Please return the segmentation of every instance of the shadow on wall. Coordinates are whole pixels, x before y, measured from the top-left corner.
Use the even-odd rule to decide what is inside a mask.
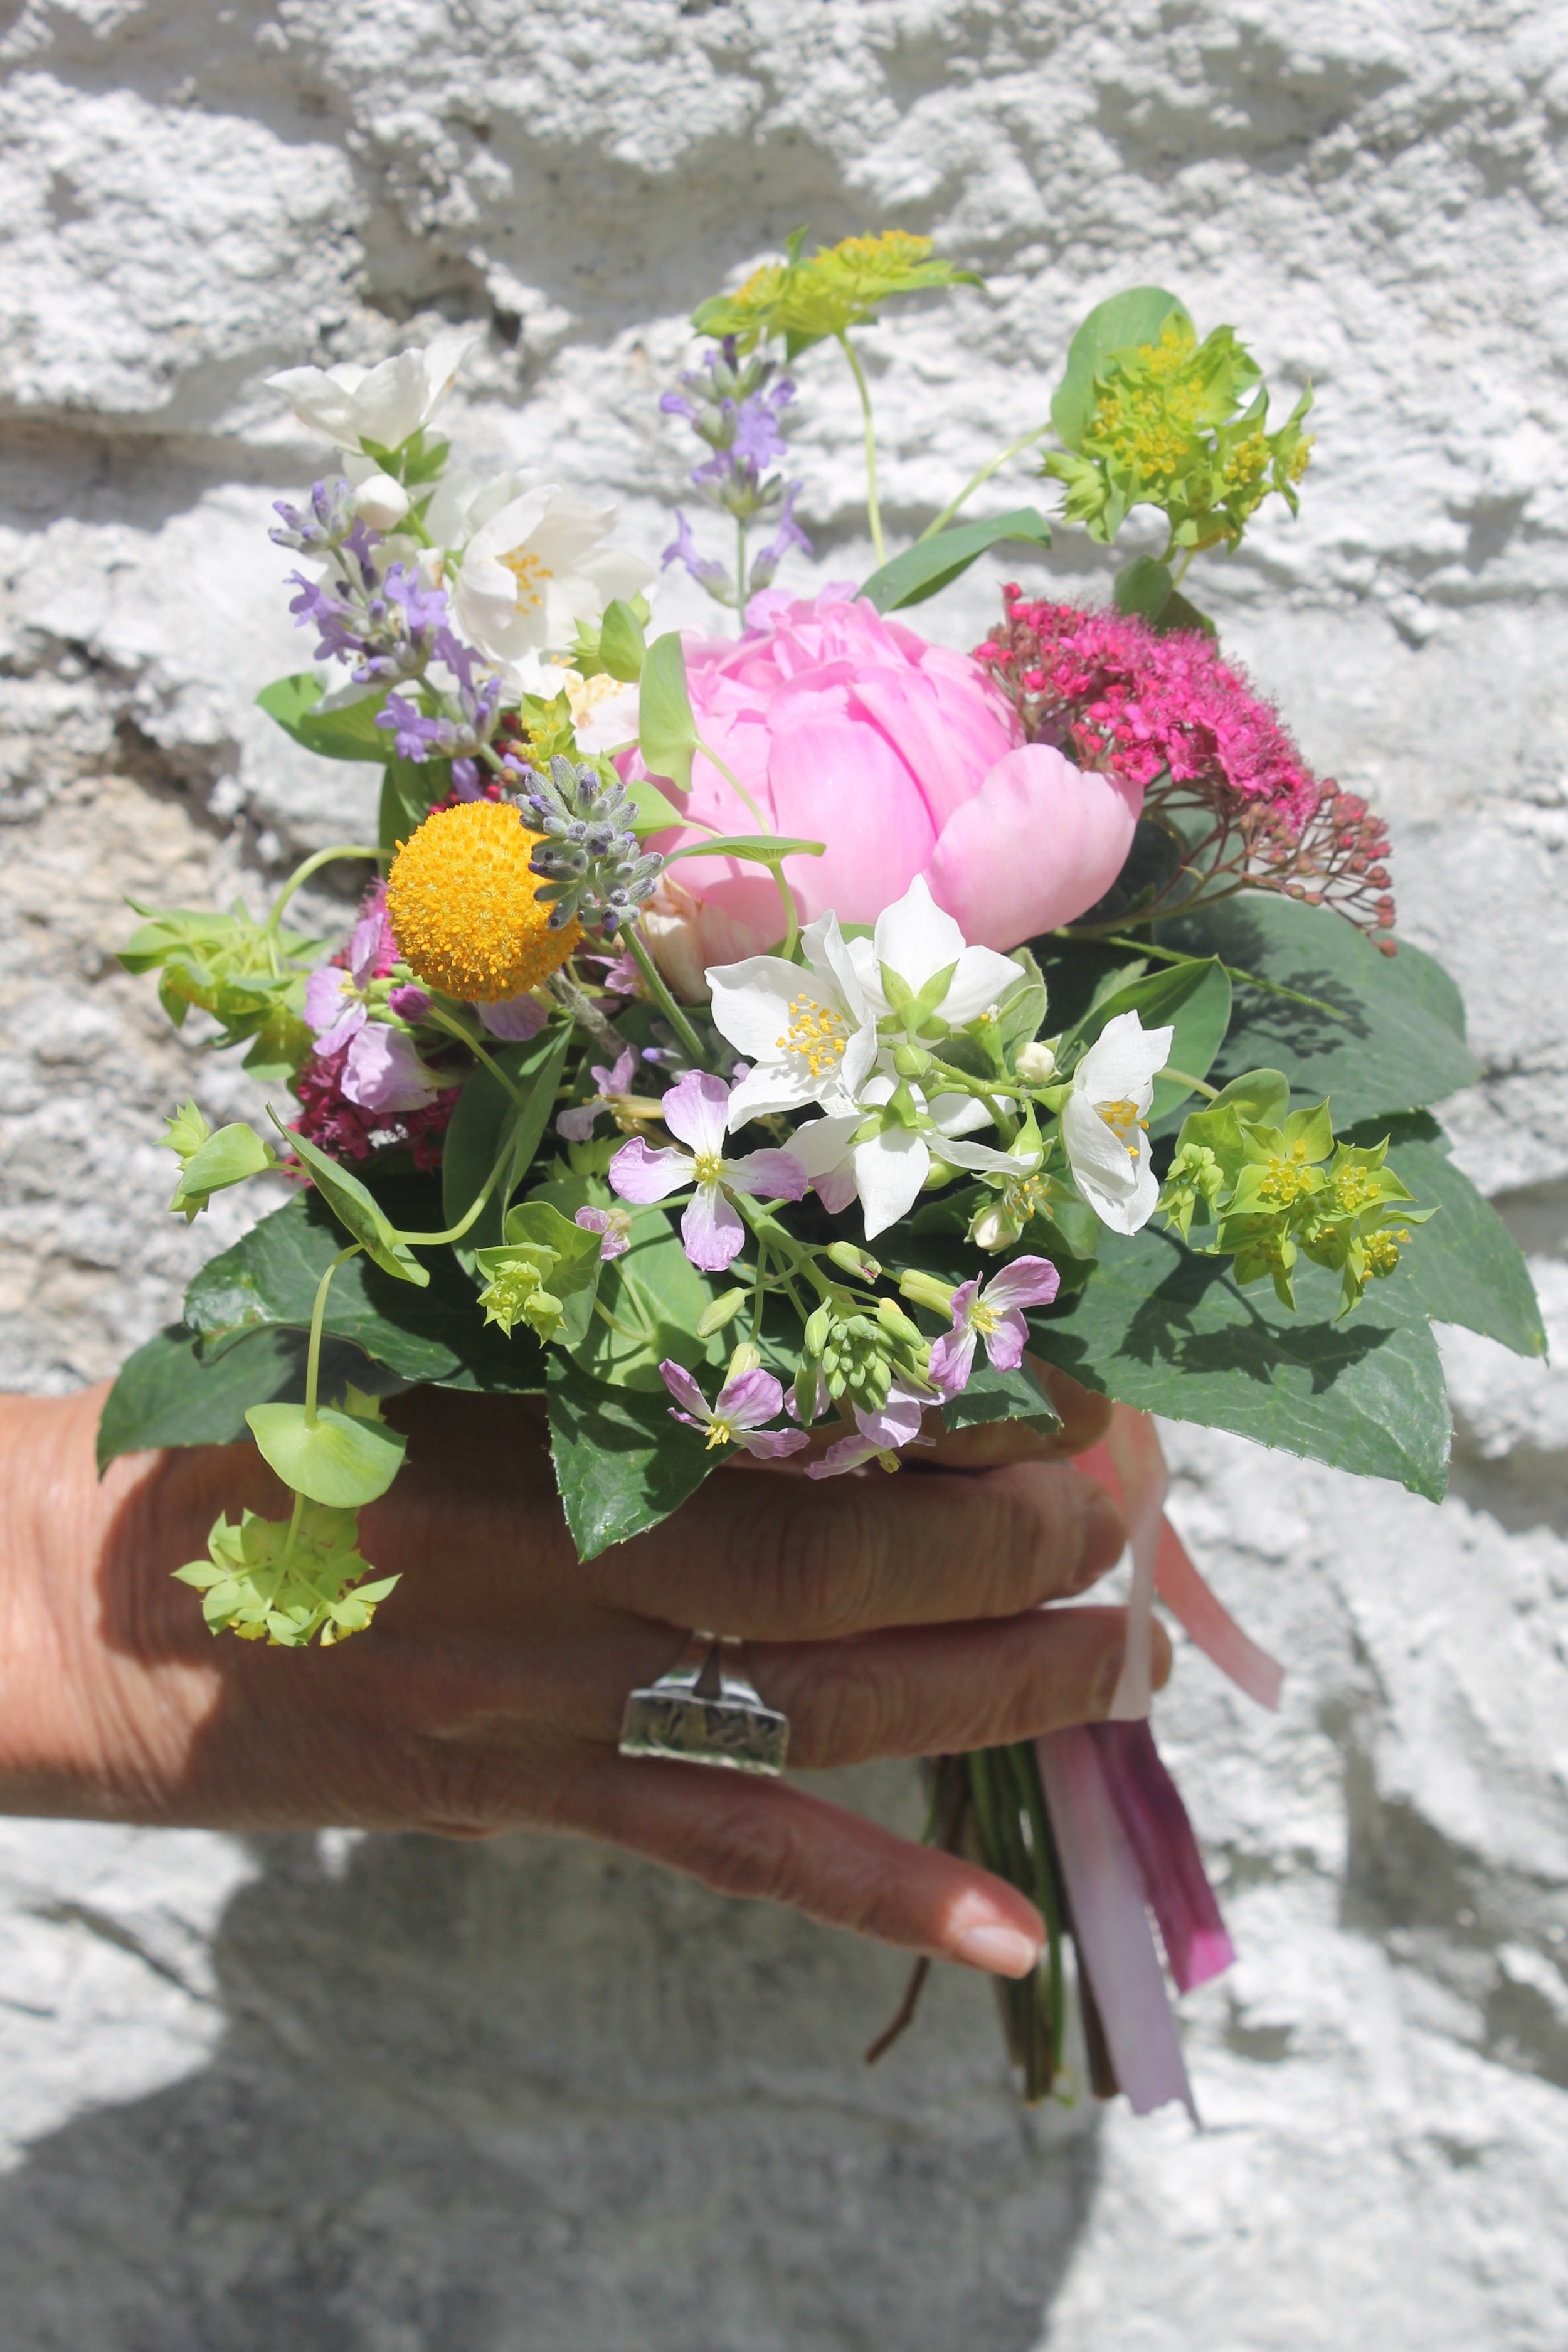
[[[225,2030],[205,2068],[152,2096],[80,2116],[37,2144],[0,2189],[0,2302],[7,2352],[946,2352],[963,2340],[1000,2352],[1034,2347],[1094,2186],[1097,2147],[1089,2114],[1023,2113],[1003,2072],[997,2024],[984,1986],[951,1974],[934,1985],[917,2031],[872,2074],[859,2061],[901,1990],[902,1961],[776,1911],[730,1902],[596,1848],[517,1836],[478,1848],[420,1837],[255,1840],[259,1874],[228,1906],[215,1950]],[[907,1774],[846,1774],[845,1796],[904,1811]]]

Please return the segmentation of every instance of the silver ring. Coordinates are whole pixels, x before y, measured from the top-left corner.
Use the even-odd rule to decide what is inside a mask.
[[[627,1757],[656,1757],[775,1777],[784,1769],[790,1730],[786,1716],[766,1706],[741,1668],[739,1638],[695,1631],[676,1663],[650,1686],[632,1690],[626,1702],[618,1751]]]

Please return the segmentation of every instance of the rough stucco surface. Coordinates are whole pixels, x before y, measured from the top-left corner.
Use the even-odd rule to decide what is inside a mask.
[[[1300,524],[1267,527],[1215,592],[1225,628],[1325,769],[1371,794],[1394,823],[1404,923],[1463,980],[1487,1079],[1450,1112],[1465,1160],[1531,1252],[1559,1346],[1568,1339],[1568,753],[1561,646],[1568,568],[1567,19],[1544,0],[1279,0],[1268,8],[1192,0],[26,0],[1,37],[4,911],[0,1378],[55,1391],[100,1375],[163,1318],[232,1206],[190,1234],[165,1221],[160,1116],[191,1084],[215,1116],[243,1090],[163,1031],[149,992],[115,970],[121,894],[255,891],[286,856],[363,824],[372,780],[297,760],[249,708],[255,688],[298,659],[262,523],[316,459],[260,386],[276,365],[382,352],[444,317],[485,324],[459,426],[482,453],[610,486],[654,547],[681,459],[655,407],[692,301],[797,225],[928,226],[990,285],[869,336],[895,527],[1037,415],[1074,319],[1119,282],[1158,278],[1247,332],[1276,382],[1317,383],[1321,443]],[[897,1995],[899,1963],[782,1916],[727,1906],[610,1855],[532,1842],[264,1841],[15,1822],[0,1827],[0,2301],[5,2352],[584,2352],[984,2347],[990,2352],[1560,2351],[1568,2336],[1567,1393],[1562,1374],[1457,1335],[1455,1488],[1444,1507],[1178,1429],[1175,1513],[1228,1600],[1292,1669],[1283,1715],[1259,1719],[1190,1657],[1160,1712],[1244,1957],[1185,2009],[1188,2053],[1206,2122],[1016,2111],[983,1987],[942,1982],[919,2034],[873,2076],[856,2055]],[[828,577],[861,568],[852,397],[822,354],[804,362],[800,467]],[[929,613],[959,643],[988,617],[994,572]],[[907,1775],[860,1778],[857,1800],[910,1818]],[[1052,561],[1056,579],[1100,593],[1080,539]]]

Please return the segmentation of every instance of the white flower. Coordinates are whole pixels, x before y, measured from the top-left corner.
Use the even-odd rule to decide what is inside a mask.
[[[616,520],[614,507],[595,507],[558,485],[508,474],[469,494],[461,512],[459,487],[450,482],[431,504],[426,524],[437,543],[460,550],[456,564],[444,567],[459,630],[486,657],[500,665],[517,665],[528,653],[569,646],[579,622],[597,620],[611,599],[635,596],[652,576],[651,567],[630,552],[603,545]]]
[[[879,916],[872,940],[857,940],[849,949],[867,1002],[878,1018],[899,1012],[909,999],[931,991],[923,1012],[938,1014],[952,1028],[963,1026],[1005,996],[1021,978],[1020,968],[1010,959],[986,948],[968,946],[955,919],[935,905],[924,878],[917,876],[903,898]]]
[[[411,502],[408,493],[395,478],[378,469],[361,481],[354,491],[353,501],[356,513],[372,530],[383,532],[392,531],[407,515]]]
[[[564,690],[571,709],[574,739],[580,751],[588,758],[616,751],[637,740],[639,727],[639,688],[637,683],[620,680],[603,671],[586,678],[575,669],[530,653],[511,667],[506,683],[523,692],[552,699]]]
[[[1166,1066],[1174,1032],[1170,1025],[1144,1032],[1136,1011],[1115,1015],[1079,1064],[1059,1120],[1063,1143],[1075,1184],[1102,1222],[1115,1231],[1131,1235],[1146,1223],[1155,1206],[1160,1188],[1152,1170],[1146,1124],[1152,1099],[1154,1076]]]
[[[830,913],[810,924],[801,937],[805,966],[773,956],[757,956],[707,971],[716,1027],[752,1066],[733,1097],[732,1122],[819,1103],[828,1109],[847,1109],[859,1100],[879,1053],[875,1022],[836,916]]]
[[[362,453],[364,440],[392,450],[430,420],[448,394],[462,361],[477,337],[477,329],[464,328],[439,333],[427,347],[407,350],[370,368],[345,362],[324,371],[310,366],[288,370],[268,378],[269,385],[282,392],[300,421],[346,452]]]
[[[788,1146],[829,1212],[839,1212],[857,1197],[863,1206],[868,1241],[909,1213],[931,1172],[933,1159],[982,1172],[1018,1176],[1030,1172],[1040,1158],[1038,1146],[1022,1155],[961,1139],[990,1119],[984,1107],[968,1095],[943,1092],[928,1100],[917,1086],[902,1089],[892,1076],[880,1073],[864,1086],[858,1110],[805,1123],[790,1136]],[[916,1122],[913,1126],[888,1108],[897,1094]]]

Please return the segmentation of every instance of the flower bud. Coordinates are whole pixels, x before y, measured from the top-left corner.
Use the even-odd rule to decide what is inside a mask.
[[[895,1048],[892,1058],[894,1069],[900,1077],[906,1079],[918,1079],[923,1076],[931,1066],[931,1056],[916,1045],[905,1042]]]
[[[1027,1085],[1043,1086],[1054,1076],[1057,1066],[1055,1054],[1049,1045],[1036,1040],[1024,1045],[1017,1051],[1015,1066],[1017,1076]]]
[[[884,1298],[879,1302],[878,1322],[889,1336],[917,1349],[924,1344],[923,1337],[919,1328],[900,1308],[891,1298]]]
[[[867,1284],[875,1283],[880,1276],[882,1270],[880,1264],[869,1253],[849,1242],[839,1241],[832,1244],[827,1252],[829,1260],[853,1278]]]
[[[806,1349],[812,1356],[821,1356],[827,1339],[830,1325],[829,1312],[826,1305],[819,1305],[807,1319],[804,1334]]]
[[[728,1382],[761,1368],[762,1361],[761,1351],[753,1342],[748,1340],[739,1343],[731,1353],[726,1377]]]
[[[704,1340],[726,1328],[734,1318],[745,1303],[747,1294],[742,1288],[731,1288],[711,1302],[700,1316],[695,1326],[696,1337]]]
[[[905,1271],[900,1278],[900,1294],[913,1304],[917,1304],[951,1318],[953,1286],[942,1282],[935,1276],[917,1268]]]
[[[933,1152],[931,1157],[930,1167],[921,1187],[922,1191],[935,1191],[953,1181],[958,1172],[955,1167],[942,1160]]]
[[[358,486],[354,495],[355,512],[372,530],[391,531],[406,517],[411,503],[407,491],[391,475],[377,471]]]

